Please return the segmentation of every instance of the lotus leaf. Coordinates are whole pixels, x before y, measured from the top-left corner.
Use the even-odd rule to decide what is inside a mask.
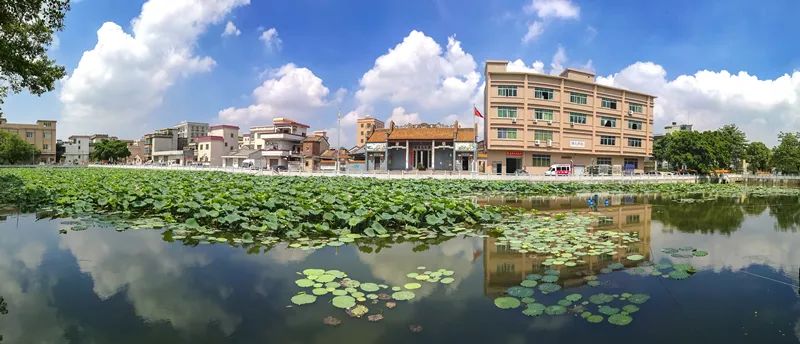
[[[599,305],[611,302],[614,300],[614,297],[611,295],[603,293],[598,293],[600,294],[596,294],[589,297],[589,302]]]
[[[552,293],[557,291],[561,289],[561,286],[557,284],[551,283],[543,283],[538,285],[539,290],[543,293],[546,294]]]
[[[535,298],[531,297],[525,297],[521,299],[522,302],[528,304],[533,303],[537,300]]]
[[[316,281],[322,283],[327,283],[332,281],[336,278],[332,275],[327,274],[323,274],[318,276],[317,275]]]
[[[690,275],[687,271],[681,270],[674,270],[668,274],[669,278],[677,280],[682,280],[686,279],[690,277]]]
[[[337,296],[332,299],[332,302],[333,306],[339,308],[344,309],[348,309],[354,306],[356,301],[353,297],[345,295],[341,295],[343,296]]]
[[[696,257],[704,257],[708,255],[709,254],[705,251],[703,251],[697,250],[693,252],[693,255]]]
[[[409,290],[413,290],[418,289],[421,287],[421,284],[417,283],[408,283],[404,285],[404,288]]]
[[[518,308],[521,304],[520,300],[516,298],[512,297],[499,297],[494,300],[495,305],[499,308],[504,309],[511,309]]]
[[[567,307],[571,306],[573,302],[565,299],[564,299],[557,301],[557,304],[562,306]]]
[[[444,278],[443,277],[440,281],[440,283],[445,284],[449,284],[453,282],[454,282],[454,278],[448,277]]]
[[[326,270],[318,269],[304,269],[302,273],[307,276],[311,276],[320,275],[326,272],[324,271]]]
[[[315,284],[314,281],[307,279],[300,279],[295,281],[295,284],[300,287],[307,288],[307,287],[311,287]]]
[[[566,313],[567,309],[564,306],[560,305],[550,305],[552,306],[548,306],[545,310],[545,313],[549,315],[560,315]]]
[[[583,295],[575,293],[566,296],[565,299],[571,301],[571,302],[575,302],[581,299]]]
[[[537,281],[524,279],[520,284],[523,287],[532,288],[536,286],[538,284]]]
[[[328,293],[328,290],[323,288],[316,288],[312,290],[312,294],[317,295],[315,296],[320,296],[324,295]]]
[[[291,302],[297,305],[303,305],[313,303],[316,301],[316,296],[303,293],[296,295],[291,298]]]
[[[622,310],[625,312],[630,314],[639,311],[639,307],[635,305],[631,304],[623,306]]]
[[[414,298],[415,294],[413,292],[409,291],[399,291],[392,294],[391,297],[396,300],[402,301],[406,300],[410,300]]]
[[[635,261],[639,261],[645,258],[645,257],[641,255],[636,254],[634,255],[630,255],[626,257],[628,260]]]
[[[529,280],[536,281],[540,280],[543,276],[539,274],[530,274],[526,276],[526,279]]]
[[[406,277],[411,278],[416,278],[419,274],[415,272],[411,272],[411,273],[406,274]]]
[[[612,324],[620,326],[624,326],[629,324],[632,322],[633,318],[628,315],[624,313],[619,313],[612,315],[608,318],[608,322]]]
[[[629,302],[636,304],[642,304],[648,301],[650,297],[649,295],[645,294],[632,294],[628,299]]]
[[[541,278],[542,283],[543,282],[548,283],[553,283],[558,281],[559,280],[559,276],[557,275],[546,275]]]
[[[519,286],[515,286],[507,289],[506,292],[508,295],[520,298],[533,296],[531,295],[535,294],[533,289]]]
[[[337,289],[330,292],[335,296],[341,296],[349,294],[347,292],[347,291],[341,289]]]
[[[586,320],[591,323],[599,323],[603,321],[604,320],[603,316],[597,315],[591,315],[587,317],[586,316]]]
[[[378,285],[374,283],[364,283],[360,284],[360,286],[361,289],[366,292],[374,292],[379,290],[380,289]]]
[[[606,315],[611,315],[619,313],[621,311],[617,308],[612,307],[605,305],[603,305],[598,308],[598,312],[599,312]]]

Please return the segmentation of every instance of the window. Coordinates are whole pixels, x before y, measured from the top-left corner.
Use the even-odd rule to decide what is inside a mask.
[[[360,126],[362,128],[364,128],[364,123],[361,123]]]
[[[234,137],[233,133],[230,133],[230,138],[233,138]]]
[[[34,138],[34,132],[26,132],[26,138]]]
[[[601,107],[611,109],[617,109],[617,101],[612,99],[606,98],[602,98],[601,101]]]
[[[498,107],[498,117],[503,118],[516,118],[517,116],[517,108],[513,107]]]
[[[625,158],[624,161],[624,169],[628,170],[633,169],[638,169],[638,159],[634,158]]]
[[[612,163],[612,159],[609,157],[598,157],[596,163],[598,165],[611,165]]]
[[[629,103],[629,111],[636,113],[643,113],[643,105],[641,104],[633,103]]]
[[[572,112],[574,113],[570,113],[569,118],[570,123],[585,124],[587,123],[587,116],[583,114]]]
[[[642,147],[642,139],[638,138],[628,138],[628,146],[633,147]]]
[[[497,264],[497,272],[500,273],[514,273],[515,271],[515,265],[508,263]]]
[[[616,127],[616,120],[615,118],[605,117],[601,117],[600,123],[602,127],[609,127],[611,128]]]
[[[553,111],[548,109],[535,109],[534,112],[534,118],[537,120],[543,120],[552,121],[553,119]]]
[[[517,86],[498,86],[498,96],[511,97],[517,97]]]
[[[534,167],[549,167],[551,164],[551,159],[550,155],[540,155],[534,154],[533,156],[533,160],[532,162]]]
[[[616,145],[616,138],[613,136],[601,136],[600,143],[602,145],[607,145],[612,146]]]
[[[577,104],[586,105],[587,103],[587,95],[585,94],[575,92],[571,92],[570,95],[570,102]]]
[[[613,217],[607,216],[603,216],[598,219],[598,225],[612,225],[613,223]]]
[[[49,150],[49,145],[47,144],[43,144],[43,150]]]
[[[50,137],[50,132],[44,131],[42,136],[44,140],[45,139],[49,139]]]
[[[545,88],[537,88],[539,87],[535,88],[534,96],[536,99],[553,100],[554,98],[554,93],[553,89]]]
[[[643,128],[643,122],[639,121],[632,120],[628,120],[628,129],[637,130],[642,130]]]
[[[633,224],[640,223],[640,215],[627,215],[626,218],[626,224]]]
[[[367,128],[371,128],[372,123],[367,123]]]
[[[228,147],[228,142],[225,142],[224,145],[226,147]]]
[[[517,130],[514,128],[498,128],[497,131],[497,137],[500,139],[516,139],[517,137]]]
[[[544,141],[548,141],[548,140],[552,141],[553,137],[553,132],[551,131],[539,130],[535,130],[534,135],[534,139],[537,140]]]

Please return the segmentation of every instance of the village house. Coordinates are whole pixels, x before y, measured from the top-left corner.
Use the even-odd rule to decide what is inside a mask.
[[[469,171],[473,171],[476,146],[475,138],[476,128],[462,128],[457,121],[452,127],[440,124],[422,124],[399,126],[390,121],[387,128],[377,129],[370,135],[365,144],[365,152],[366,170],[383,170],[387,171],[414,170]]]

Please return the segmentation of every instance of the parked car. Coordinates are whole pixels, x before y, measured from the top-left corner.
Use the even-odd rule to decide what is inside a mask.
[[[564,176],[571,175],[572,173],[572,166],[568,164],[555,164],[550,166],[550,167],[545,173],[546,176]]]

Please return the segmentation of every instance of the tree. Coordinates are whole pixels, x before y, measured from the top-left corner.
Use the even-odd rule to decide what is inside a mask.
[[[94,144],[93,149],[90,155],[90,158],[95,161],[107,161],[114,162],[120,159],[123,159],[130,156],[130,152],[127,147],[127,143],[119,140],[103,140]]]
[[[748,144],[744,155],[749,165],[749,170],[754,173],[761,171],[768,171],[770,168],[770,161],[772,153],[770,149],[762,142],[752,142]]]
[[[34,163],[35,157],[39,155],[39,151],[35,147],[23,140],[17,135],[4,131],[0,131],[0,164]]]
[[[726,125],[718,130],[707,132],[710,137],[713,148],[713,152],[715,163],[715,167],[726,169],[734,169],[740,165],[740,160],[744,158],[747,145],[746,134],[734,125]]]
[[[772,165],[779,171],[784,174],[796,174],[800,173],[800,133],[788,133],[782,132],[778,135],[780,142],[773,150],[772,157]]]
[[[26,88],[30,93],[37,95],[53,90],[55,81],[64,77],[65,69],[47,56],[47,48],[52,44],[54,32],[60,31],[63,27],[65,13],[69,10],[69,0],[14,0],[10,1],[0,1],[0,106],[10,91],[17,93]]]

